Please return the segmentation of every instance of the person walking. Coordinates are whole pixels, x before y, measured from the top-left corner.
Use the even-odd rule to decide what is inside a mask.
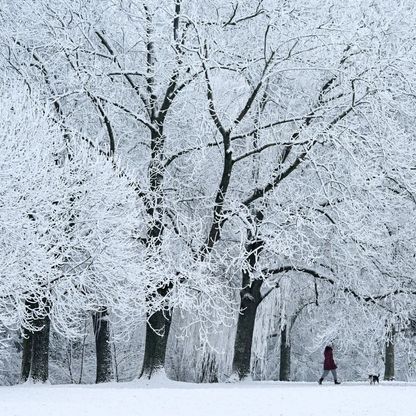
[[[341,384],[337,379],[337,373],[336,371],[337,367],[334,361],[333,356],[333,349],[331,345],[329,345],[325,347],[324,354],[324,370],[322,375],[318,382],[321,385],[323,381],[330,371],[331,371],[334,380],[334,384]]]

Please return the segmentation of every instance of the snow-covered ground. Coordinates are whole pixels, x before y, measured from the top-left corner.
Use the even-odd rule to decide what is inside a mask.
[[[141,381],[137,382],[91,386],[46,386],[24,385],[12,387],[0,387],[0,416],[85,416],[238,416],[246,415],[255,416],[324,416],[409,416],[416,415],[416,383],[384,383],[374,386],[363,383],[344,383],[338,387],[329,382],[321,386],[309,383],[248,382],[231,384],[200,385],[159,380],[146,383]]]

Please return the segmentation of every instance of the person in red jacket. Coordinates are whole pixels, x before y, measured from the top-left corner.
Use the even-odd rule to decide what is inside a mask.
[[[337,373],[336,371],[337,367],[334,361],[333,356],[333,350],[332,346],[329,345],[325,347],[324,354],[324,370],[322,375],[318,382],[321,385],[324,379],[328,374],[330,370],[332,374],[335,384],[341,384],[337,379]]]

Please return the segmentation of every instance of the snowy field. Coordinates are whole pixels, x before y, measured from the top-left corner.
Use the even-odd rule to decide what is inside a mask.
[[[240,416],[245,415],[256,416],[324,416],[416,416],[416,383],[384,383],[374,386],[363,383],[345,383],[337,387],[329,382],[321,386],[309,383],[252,382],[231,384],[199,385],[166,381],[151,383],[138,382],[92,386],[40,386],[26,385],[11,387],[0,387],[0,416],[7,416],[104,416]]]

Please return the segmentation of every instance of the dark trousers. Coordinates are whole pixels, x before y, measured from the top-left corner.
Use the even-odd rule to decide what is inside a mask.
[[[334,370],[324,370],[322,375],[321,378],[324,379],[329,373],[329,371],[331,371],[331,372],[333,376],[335,382],[337,379],[337,374],[335,369],[332,369]]]

